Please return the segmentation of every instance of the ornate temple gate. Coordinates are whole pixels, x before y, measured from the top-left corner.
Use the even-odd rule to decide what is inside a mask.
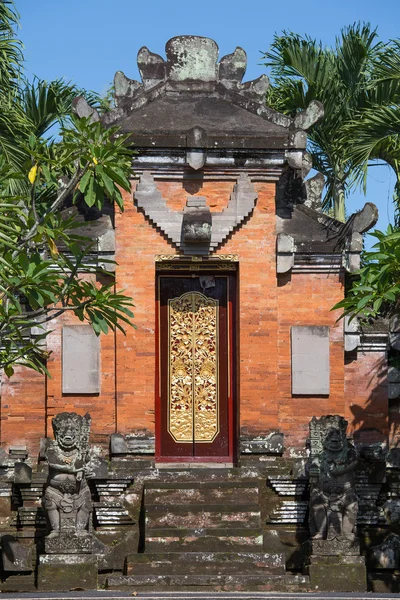
[[[158,377],[156,395],[156,452],[158,460],[192,462],[232,462],[234,443],[234,417],[233,412],[234,390],[234,378],[233,359],[235,352],[234,318],[236,283],[235,276],[216,273],[186,274],[159,275],[157,300],[158,310]]]

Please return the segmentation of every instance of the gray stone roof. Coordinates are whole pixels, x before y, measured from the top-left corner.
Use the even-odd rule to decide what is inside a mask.
[[[114,80],[116,108],[103,117],[105,125],[118,124],[125,133],[132,132],[136,146],[142,147],[172,147],[223,148],[304,149],[306,144],[305,130],[323,116],[322,104],[315,102],[311,103],[309,108],[294,119],[268,108],[265,103],[265,97],[269,82],[264,74],[256,80],[242,83],[247,63],[246,53],[239,47],[231,54],[223,57],[218,63],[218,46],[212,39],[194,36],[179,36],[168,41],[166,45],[167,60],[143,47],[138,54],[138,66],[143,82],[128,79],[122,72],[117,72]],[[191,133],[193,128],[199,133],[195,137]]]

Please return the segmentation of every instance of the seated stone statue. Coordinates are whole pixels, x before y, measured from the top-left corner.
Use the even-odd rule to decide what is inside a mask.
[[[47,448],[46,455],[49,467],[49,474],[44,496],[43,503],[51,529],[48,539],[58,537],[61,532],[83,536],[89,535],[88,527],[92,506],[91,495],[86,479],[90,466],[88,442],[91,420],[89,413],[82,417],[75,413],[64,413],[57,414],[52,421],[55,440],[50,442]]]
[[[319,471],[318,477],[310,496],[310,534],[313,539],[346,539],[350,541],[356,539],[356,526],[358,507],[358,502],[355,490],[354,476],[357,463],[357,457],[354,447],[347,441],[345,429],[339,426],[330,426],[323,432],[322,441],[322,451],[311,466]]]

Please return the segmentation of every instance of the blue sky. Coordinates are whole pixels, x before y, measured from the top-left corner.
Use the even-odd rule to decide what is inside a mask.
[[[326,1],[308,0],[304,2],[297,0],[196,0],[15,0],[21,19],[20,37],[24,43],[27,74],[46,79],[64,77],[88,89],[104,92],[112,81],[115,71],[122,70],[129,78],[137,78],[136,57],[138,50],[145,44],[151,51],[164,55],[165,42],[173,36],[185,34],[210,36],[217,41],[222,56],[233,51],[236,46],[242,46],[248,54],[248,67],[245,79],[253,79],[266,72],[262,65],[260,52],[268,49],[275,32],[279,33],[284,29],[302,34],[306,33],[328,44],[332,43],[342,27],[359,20],[370,22],[377,29],[382,40],[400,37],[400,0],[334,0]],[[347,203],[349,213],[361,208],[366,200],[376,203],[380,211],[379,228],[384,229],[393,218],[392,193],[394,178],[389,168],[376,166],[370,170],[367,198],[356,192]]]

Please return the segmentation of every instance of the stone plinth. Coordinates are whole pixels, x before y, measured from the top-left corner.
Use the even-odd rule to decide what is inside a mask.
[[[360,544],[358,539],[351,540],[334,538],[330,540],[314,539],[310,540],[310,554],[320,556],[360,556]]]
[[[89,534],[83,535],[78,535],[74,532],[62,532],[58,535],[53,537],[50,535],[45,538],[45,550],[46,554],[66,554],[66,553],[74,555],[85,554],[91,554],[93,551],[93,536]]]
[[[309,560],[309,572],[311,589],[316,591],[335,592],[365,592],[367,585],[367,574],[365,562],[365,558],[360,555],[360,548],[358,539],[352,540],[335,539],[331,540],[312,540],[310,543],[311,554]]]
[[[97,589],[98,566],[97,561],[97,557],[89,554],[59,554],[55,555],[42,555],[39,560],[37,585],[40,591],[69,591],[77,588],[85,590],[90,590]]]

